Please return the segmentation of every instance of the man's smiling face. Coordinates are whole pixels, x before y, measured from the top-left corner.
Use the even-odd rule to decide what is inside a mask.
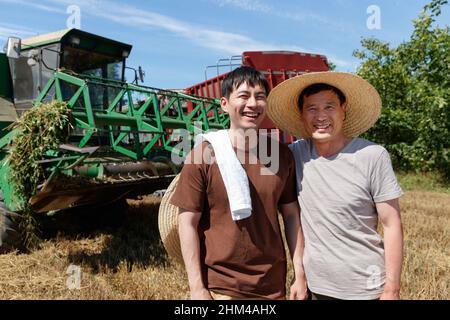
[[[259,85],[251,86],[248,83],[244,82],[233,91],[228,99],[224,97],[221,98],[221,105],[224,111],[228,113],[230,117],[230,129],[258,129],[261,123],[264,118],[267,106],[267,94],[264,88]]]
[[[342,128],[345,117],[345,102],[342,106],[339,97],[332,91],[326,90],[304,97],[301,115],[302,113],[302,120],[307,131],[316,142],[328,142],[343,138],[344,136]]]

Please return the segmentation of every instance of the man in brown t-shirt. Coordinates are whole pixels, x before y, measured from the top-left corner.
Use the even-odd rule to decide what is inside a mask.
[[[281,212],[285,226],[285,234],[293,261],[295,277],[290,290],[292,299],[306,299],[307,291],[302,262],[303,250],[303,236],[300,225],[299,207],[297,202],[294,159],[290,151],[285,145],[279,145],[276,154],[270,154],[271,162],[277,161],[279,166],[268,174],[269,169],[260,158],[259,152],[251,152],[260,148],[249,147],[248,141],[241,146],[242,133],[257,130],[264,117],[267,105],[268,83],[262,74],[250,67],[240,67],[229,74],[223,81],[222,90],[221,106],[230,116],[230,128],[228,132],[233,149],[237,153],[248,178],[252,211],[250,217],[233,221],[227,192],[210,143],[204,141],[191,151],[187,158],[179,179],[177,188],[171,199],[171,204],[180,207],[179,232],[182,252],[188,276],[191,295],[191,299],[208,299],[220,297],[243,299],[284,299],[286,294],[285,290],[287,263],[277,211]],[[256,135],[261,139],[271,140],[267,144],[279,142]],[[256,161],[250,161],[252,155],[256,155]]]

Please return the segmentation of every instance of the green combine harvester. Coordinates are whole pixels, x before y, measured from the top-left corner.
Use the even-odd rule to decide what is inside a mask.
[[[106,203],[129,194],[149,194],[167,187],[180,169],[179,163],[172,162],[173,154],[182,159],[186,151],[177,146],[186,145],[185,138],[190,142],[195,131],[227,128],[229,121],[227,114],[223,113],[217,100],[138,85],[138,78],[143,79],[140,67],[133,84],[124,82],[126,60],[131,51],[132,46],[75,29],[70,29],[24,40],[9,38],[4,53],[0,53],[0,249],[11,245],[17,232],[16,226],[25,207],[31,208],[34,214],[52,213],[56,211],[78,206]],[[13,170],[10,157],[20,130],[13,125],[31,109],[61,102],[70,110],[65,130],[69,132],[68,137],[55,148],[42,145],[42,158],[36,161],[35,170],[40,173],[38,181],[27,197],[20,193],[12,178]],[[188,134],[180,135],[176,129],[184,129]]]

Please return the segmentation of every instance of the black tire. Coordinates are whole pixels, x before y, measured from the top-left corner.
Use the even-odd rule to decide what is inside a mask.
[[[9,210],[4,203],[0,201],[0,253],[4,253],[9,251],[15,248],[19,245],[20,241],[20,237],[17,231],[17,222],[14,221],[14,219],[17,220],[18,214],[13,212]]]

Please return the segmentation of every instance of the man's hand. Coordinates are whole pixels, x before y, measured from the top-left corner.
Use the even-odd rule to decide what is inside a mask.
[[[382,300],[399,300],[400,298],[400,291],[398,287],[391,286],[388,284],[386,284],[383,292],[379,299]]]
[[[190,296],[191,298],[191,300],[212,300],[212,298],[208,290],[204,288],[203,289],[195,290],[191,290]]]
[[[400,300],[400,297],[398,291],[397,293],[393,292],[383,292],[379,299],[380,300]]]
[[[301,278],[299,279],[295,279],[293,283],[290,288],[290,300],[306,300],[308,297],[307,283],[305,278]]]

